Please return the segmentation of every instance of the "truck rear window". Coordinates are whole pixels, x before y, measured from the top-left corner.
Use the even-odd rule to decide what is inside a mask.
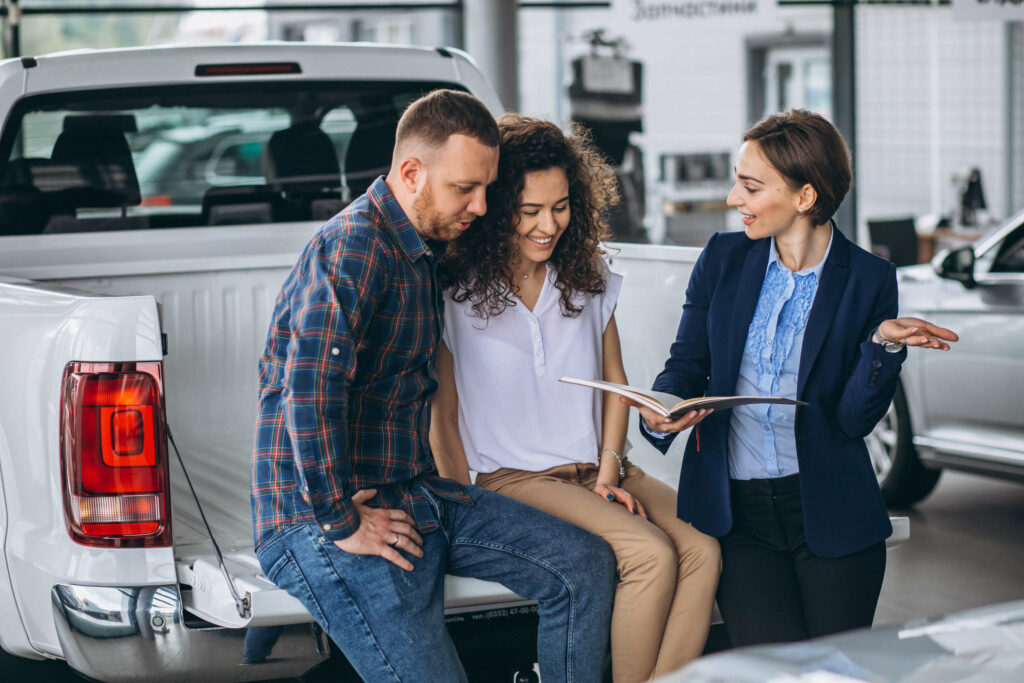
[[[152,87],[37,95],[18,102],[0,139],[0,236],[326,220],[363,192],[377,176],[388,172],[397,121],[408,102],[437,87],[459,87],[446,83],[402,82],[377,83],[296,81],[291,83],[242,83]]]

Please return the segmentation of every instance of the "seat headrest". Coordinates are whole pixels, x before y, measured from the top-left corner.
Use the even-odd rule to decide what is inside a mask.
[[[346,182],[353,198],[365,193],[370,184],[380,175],[386,175],[390,169],[395,143],[397,120],[386,120],[360,123],[352,134],[346,151],[345,164]]]
[[[133,206],[141,202],[140,189],[130,149],[123,133],[117,127],[79,123],[74,125],[66,126],[55,142],[49,161],[45,166],[33,168],[34,184],[43,193],[60,193],[65,200],[66,208],[93,207],[99,208]]]
[[[318,184],[326,186],[337,186],[340,182],[340,167],[333,143],[328,135],[321,130],[315,122],[307,121],[276,132],[272,135],[267,144],[264,170],[268,184]]]

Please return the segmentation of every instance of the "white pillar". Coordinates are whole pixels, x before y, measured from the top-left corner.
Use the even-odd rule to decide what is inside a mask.
[[[493,85],[507,110],[514,111],[518,109],[517,0],[466,0],[463,4],[463,18],[464,44],[467,52],[476,60],[484,74]]]

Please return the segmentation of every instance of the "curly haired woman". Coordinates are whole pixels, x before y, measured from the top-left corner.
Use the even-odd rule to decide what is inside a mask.
[[[702,653],[721,565],[718,543],[676,517],[676,492],[623,458],[629,408],[608,395],[557,382],[564,375],[626,383],[614,313],[622,277],[607,270],[599,241],[608,236],[606,211],[619,200],[613,172],[581,130],[566,134],[552,123],[511,114],[500,119],[501,143],[497,181],[487,190],[488,213],[452,245],[438,273],[446,298],[444,342],[438,361],[439,388],[434,400],[430,442],[441,474],[468,484],[474,470],[477,484],[544,510],[602,537],[615,552],[619,577],[611,625],[613,679],[618,683],[646,680],[676,669]]]

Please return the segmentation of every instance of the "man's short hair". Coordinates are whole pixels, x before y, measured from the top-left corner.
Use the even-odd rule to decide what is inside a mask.
[[[499,148],[500,138],[497,124],[492,114],[480,100],[465,92],[448,89],[438,89],[416,100],[409,105],[398,122],[396,133],[396,152],[410,141],[417,140],[432,148],[441,147],[451,135],[460,134],[474,138],[487,147]]]

